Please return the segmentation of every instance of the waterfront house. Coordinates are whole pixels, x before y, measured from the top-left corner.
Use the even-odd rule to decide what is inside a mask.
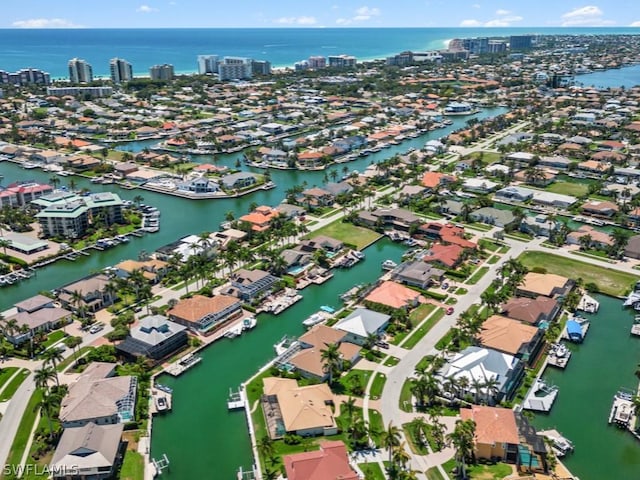
[[[497,199],[520,202],[524,202],[531,199],[533,195],[533,191],[530,189],[514,186],[509,186],[499,190],[495,194],[495,198]]]
[[[495,190],[499,185],[498,183],[489,180],[484,178],[466,178],[462,185],[462,190],[472,192],[483,194],[487,194]]]
[[[521,231],[537,236],[542,236],[549,237],[552,232],[554,231],[557,226],[557,221],[550,221],[548,215],[540,214],[533,217],[526,216],[523,220],[520,226]]]
[[[533,272],[529,272],[525,276],[523,280],[516,290],[516,295],[521,296],[535,298],[539,296],[545,296],[551,298],[564,298],[571,290],[576,283],[572,280],[556,274],[545,274]]]
[[[478,340],[482,346],[496,350],[500,352],[508,354],[520,359],[528,365],[532,365],[538,357],[544,345],[544,330],[500,315],[492,315],[482,323],[482,328],[478,336]]]
[[[316,451],[307,452],[285,455],[283,459],[287,480],[357,480],[360,478],[350,465],[348,453],[346,446],[342,441],[319,442],[320,449]]]
[[[232,273],[230,277],[231,284],[238,298],[244,301],[253,301],[258,300],[269,292],[275,285],[279,279],[265,271],[257,269],[252,270],[240,269]]]
[[[319,207],[323,207],[332,205],[335,201],[335,196],[330,192],[324,189],[316,187],[303,190],[297,200],[308,208]]]
[[[344,340],[345,341],[359,345],[364,345],[367,341],[370,335],[381,336],[388,325],[391,317],[388,315],[360,307],[346,317],[339,320],[334,326],[334,328],[346,333]]]
[[[41,184],[29,181],[23,181],[21,182],[17,182],[10,184],[6,187],[6,191],[11,192],[17,196],[18,205],[23,206],[40,197],[54,192],[53,186],[46,184]]]
[[[61,403],[59,418],[63,428],[81,427],[91,422],[100,425],[124,423],[134,420],[137,386],[137,376],[113,376],[116,364],[94,362],[85,370],[75,382],[69,385],[68,391]]]
[[[94,312],[110,305],[114,302],[116,297],[109,290],[107,286],[112,280],[105,274],[96,274],[64,286],[59,289],[58,298],[65,308],[70,308],[77,311],[83,309]]]
[[[81,478],[85,480],[106,480],[112,478],[117,472],[122,456],[122,435],[125,424],[99,425],[89,421],[86,425],[75,428],[66,428],[60,438],[49,467],[53,479],[71,480]]]
[[[613,240],[610,235],[605,232],[597,230],[591,226],[587,225],[582,225],[578,230],[570,233],[567,236],[566,242],[570,245],[582,245],[583,242],[587,243],[586,240],[581,240],[585,237],[591,240],[585,246],[587,248],[605,248],[614,244]]]
[[[518,454],[518,446],[520,442],[518,428],[516,423],[514,411],[510,409],[478,405],[474,405],[468,408],[459,409],[462,420],[471,420],[475,421],[474,452],[475,458],[489,460],[495,459],[511,463],[516,463]]]
[[[51,298],[41,295],[37,295],[15,304],[14,308],[5,313],[5,319],[8,321],[15,320],[20,331],[13,333],[5,332],[5,338],[14,345],[18,345],[29,339],[34,337],[38,332],[48,332],[54,329],[72,322],[72,313],[68,310],[62,308]]]
[[[544,296],[538,296],[534,298],[526,297],[517,297],[509,299],[506,303],[501,306],[501,313],[510,318],[533,325],[538,325],[542,322],[552,322],[558,315],[561,309],[561,304],[555,299]]]
[[[455,269],[460,264],[463,259],[463,254],[465,249],[455,244],[444,245],[439,243],[433,244],[422,258],[423,261],[429,263],[437,264],[449,269]]]
[[[213,297],[208,297],[201,295],[194,295],[193,297],[181,300],[172,308],[167,313],[169,319],[189,328],[194,332],[207,335],[212,333],[223,324],[228,321],[238,318],[242,315],[241,303],[239,299],[226,295],[217,295]]]
[[[258,177],[254,174],[250,172],[238,172],[236,173],[228,174],[222,177],[221,181],[225,189],[229,190],[236,189],[240,189],[248,187],[253,185],[257,183]]]
[[[178,189],[180,190],[187,191],[196,194],[200,194],[211,193],[220,191],[219,184],[215,181],[209,178],[205,177],[199,177],[186,182],[178,183]]]
[[[371,211],[363,210],[359,211],[357,215],[358,221],[366,226],[375,227],[380,225],[386,228],[393,228],[404,231],[408,231],[411,225],[415,225],[422,224],[422,219],[406,209],[400,208],[393,208],[389,209],[384,208]]]
[[[251,212],[242,216],[238,220],[241,222],[246,222],[251,225],[251,229],[258,232],[267,230],[272,220],[279,215],[278,210],[268,206],[260,206]]]
[[[497,403],[504,399],[511,400],[524,373],[524,364],[514,356],[483,347],[471,346],[459,352],[455,353],[438,372],[438,377],[442,383],[452,378],[458,380],[465,377],[468,385],[462,395],[470,395],[491,403]],[[487,380],[495,383],[491,388],[485,387]]]
[[[430,191],[436,191],[440,187],[452,183],[456,181],[456,177],[452,175],[445,174],[438,172],[432,172],[430,171],[423,174],[421,181],[421,185]]]
[[[370,302],[382,305],[395,309],[411,309],[416,307],[422,303],[426,303],[426,299],[419,292],[392,281],[384,281],[377,286],[365,297],[364,302]]]
[[[505,228],[515,224],[517,219],[510,210],[503,210],[492,207],[484,207],[470,213],[470,218],[475,221],[497,226],[503,228]]]
[[[616,203],[608,201],[594,200],[589,200],[580,207],[583,213],[594,216],[604,218],[611,218],[619,211],[619,207]]]
[[[630,258],[640,259],[640,235],[634,235],[628,239],[627,244],[625,248],[624,255]]]
[[[135,361],[140,357],[145,357],[155,361],[161,360],[174,354],[187,346],[188,340],[187,327],[171,321],[162,315],[151,315],[143,318],[131,328],[127,337],[121,342],[116,345],[116,351],[130,361]]]
[[[334,404],[334,398],[328,385],[324,383],[300,387],[295,379],[268,377],[263,379],[264,394],[261,398],[261,404],[268,428],[270,437],[274,439],[281,438],[288,433],[304,436],[333,435],[338,434],[338,428],[333,415],[332,405]]]
[[[428,288],[433,282],[440,282],[445,272],[421,260],[416,260],[412,262],[404,263],[398,268],[394,270],[392,275],[393,279],[401,283],[411,286],[415,286],[424,289]]]
[[[330,254],[335,254],[344,248],[344,244],[342,241],[323,235],[319,235],[310,239],[301,241],[295,249],[304,252],[312,253],[320,249],[321,249]]]
[[[306,378],[310,378],[323,382],[327,380],[329,375],[324,366],[324,361],[322,358],[322,350],[326,349],[328,344],[338,344],[338,350],[342,360],[353,366],[359,360],[361,347],[356,344],[344,341],[346,336],[345,332],[320,324],[314,326],[304,334],[297,339],[300,347],[299,351],[293,354],[287,362],[288,367],[294,367],[296,372]]]
[[[157,259],[143,260],[145,261],[133,260],[125,260],[115,265],[115,274],[120,278],[127,278],[135,271],[140,271],[144,277],[152,284],[156,284],[162,280],[167,271],[168,263]]]

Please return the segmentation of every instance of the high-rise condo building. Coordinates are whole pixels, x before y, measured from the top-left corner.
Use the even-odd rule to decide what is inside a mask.
[[[117,84],[129,81],[133,79],[133,74],[132,65],[124,59],[114,58],[110,60],[110,75],[113,82]]]
[[[161,65],[155,65],[150,68],[150,74],[151,80],[164,80],[168,81],[174,79],[174,66],[170,64],[165,64]]]
[[[229,80],[250,79],[252,76],[252,66],[253,62],[251,58],[235,57],[225,57],[218,67],[219,80]]]
[[[22,69],[16,72],[12,72],[0,71],[0,84],[28,85],[29,84],[39,84],[50,85],[50,74],[39,69],[29,68],[26,69]]]
[[[356,64],[356,57],[342,54],[343,55],[336,55],[328,57],[329,65],[330,68],[339,68],[354,67]]]
[[[197,57],[198,67],[198,73],[201,75],[209,74],[213,74],[218,72],[218,66],[220,62],[218,55],[200,55]]]
[[[69,77],[71,83],[91,83],[93,80],[93,75],[92,66],[83,59],[74,58],[68,61]]]
[[[310,56],[308,60],[308,62],[309,68],[314,69],[321,69],[326,67],[326,58],[323,56]]]
[[[509,46],[512,51],[516,50],[530,50],[533,45],[533,35],[517,35],[515,36],[510,36],[509,41]]]

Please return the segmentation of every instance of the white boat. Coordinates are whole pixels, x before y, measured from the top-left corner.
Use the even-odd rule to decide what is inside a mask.
[[[243,330],[243,326],[241,324],[233,327],[232,327],[224,333],[224,337],[229,338],[233,338],[237,337],[241,335]]]
[[[325,321],[326,318],[320,312],[316,312],[310,316],[302,322],[304,326],[309,328],[324,321]]]
[[[156,408],[158,412],[163,412],[168,410],[168,404],[165,397],[163,396],[159,396],[155,398],[155,400]]]
[[[243,320],[242,327],[243,330],[250,330],[254,328],[257,324],[257,320],[255,317],[251,316],[252,317],[247,317]]]
[[[397,263],[392,260],[388,259],[383,262],[382,263],[382,269],[385,270],[392,270],[397,267]]]
[[[365,254],[362,252],[358,250],[352,250],[352,254],[355,258],[359,259],[363,259],[365,258]]]
[[[560,343],[558,344],[557,344],[554,350],[554,353],[556,357],[561,358],[565,357],[568,353],[568,349],[564,344]]]

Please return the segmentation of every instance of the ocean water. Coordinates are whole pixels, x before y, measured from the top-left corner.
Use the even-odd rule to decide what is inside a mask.
[[[270,61],[274,67],[292,66],[296,62],[314,55],[351,54],[362,60],[381,58],[407,50],[422,51],[444,48],[448,41],[454,38],[484,36],[505,36],[521,34],[636,34],[638,29],[626,27],[610,28],[388,28],[384,29],[362,28],[283,28],[261,29],[252,28],[222,29],[0,29],[0,70],[11,71],[31,67],[49,72],[53,78],[68,78],[67,61],[75,57],[84,59],[92,65],[95,76],[109,76],[109,59],[115,57],[124,58],[132,64],[135,75],[147,75],[151,65],[166,63],[173,64],[177,73],[191,73],[196,71],[196,57],[201,54],[217,54],[221,56],[241,56]]]

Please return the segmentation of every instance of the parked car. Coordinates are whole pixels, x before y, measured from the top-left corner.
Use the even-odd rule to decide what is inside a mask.
[[[449,315],[453,314],[454,310],[454,308],[450,306],[446,310],[446,314]]]
[[[377,346],[384,349],[388,349],[389,347],[389,343],[385,341],[379,340],[376,342],[376,346]]]
[[[89,333],[94,334],[100,332],[104,327],[104,325],[99,324],[95,324],[97,325],[94,325],[90,328]]]

